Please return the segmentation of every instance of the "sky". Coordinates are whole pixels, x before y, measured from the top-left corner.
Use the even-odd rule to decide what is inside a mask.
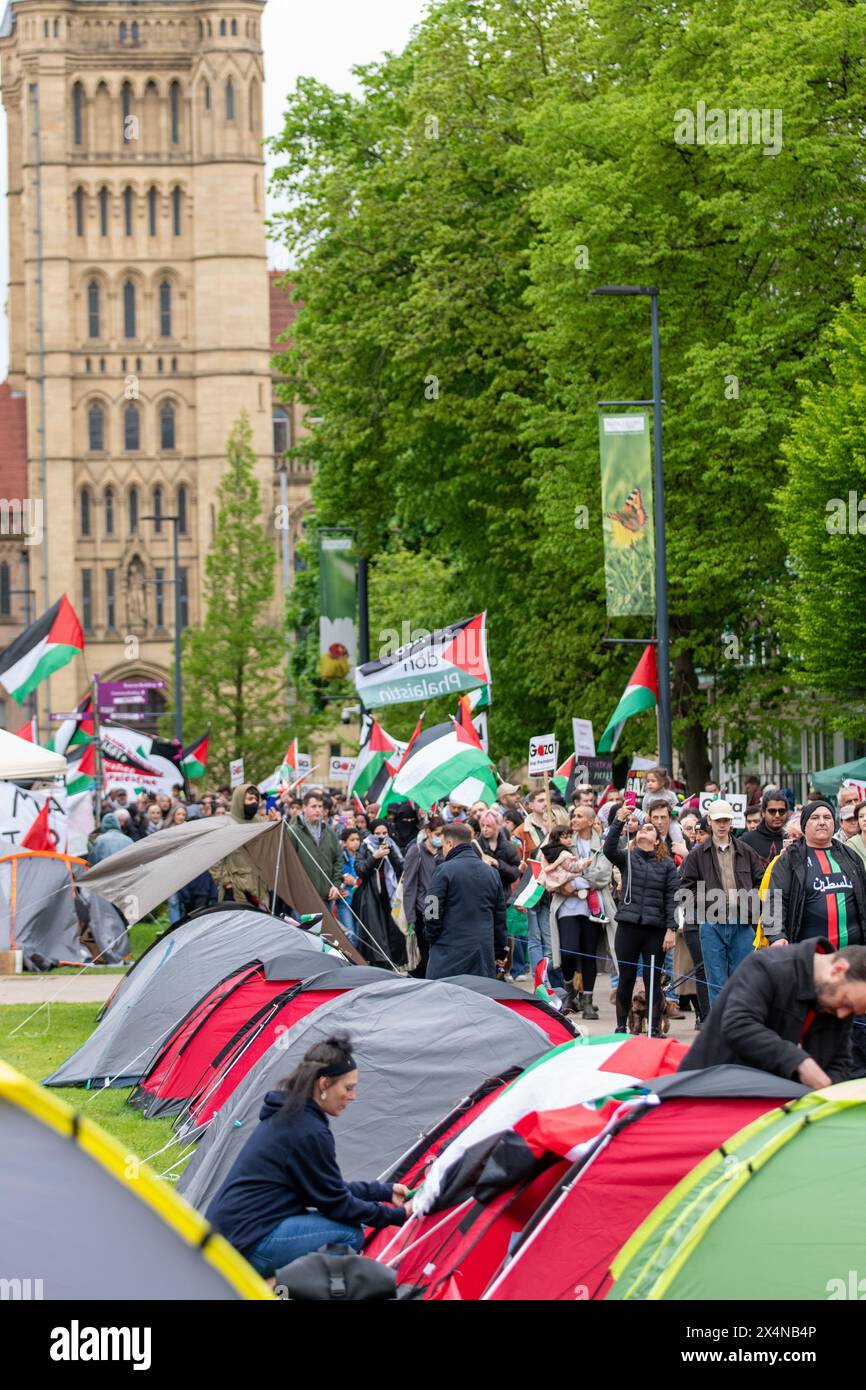
[[[340,90],[357,90],[350,68],[373,60],[387,50],[400,51],[427,7],[426,0],[311,0],[269,0],[264,11],[262,32],[265,68],[264,121],[266,137],[280,132],[286,96],[299,76],[312,76]],[[8,327],[5,310],[8,275],[8,241],[6,221],[6,179],[7,157],[5,116],[0,109],[0,271],[3,287],[3,312],[0,321],[0,380],[5,379],[8,357]],[[282,267],[285,263],[281,248],[269,248],[271,264]]]

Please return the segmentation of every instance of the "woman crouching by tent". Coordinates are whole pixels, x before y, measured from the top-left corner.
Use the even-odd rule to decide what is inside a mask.
[[[358,1072],[347,1034],[337,1034],[313,1045],[278,1089],[266,1093],[255,1132],[250,1136],[207,1211],[207,1219],[265,1278],[293,1261],[328,1244],[347,1244],[359,1251],[363,1245],[365,1227],[379,1228],[403,1224],[411,1212],[406,1186],[376,1182],[345,1182],[339,1168],[329,1118],[338,1116],[356,1099]]]
[[[390,837],[386,819],[375,819],[372,825],[372,832],[364,838],[356,854],[355,866],[360,885],[353,895],[352,909],[361,924],[358,928],[358,948],[370,965],[388,968],[390,964],[397,966],[404,965],[407,960],[405,939],[392,915],[392,909],[400,876],[403,871],[403,859],[395,841]]]

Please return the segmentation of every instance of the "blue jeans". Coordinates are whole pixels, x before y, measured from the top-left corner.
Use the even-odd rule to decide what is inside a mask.
[[[363,1228],[332,1221],[316,1212],[310,1212],[302,1215],[286,1218],[257,1245],[247,1261],[262,1275],[267,1276],[291,1262],[328,1244],[346,1244],[360,1251],[364,1241]]]
[[[170,925],[173,925],[181,919],[184,914],[184,910],[181,901],[180,892],[171,895],[168,899],[168,908]]]
[[[550,896],[544,896],[535,907],[527,909],[528,931],[528,948],[530,969],[533,974],[539,963],[545,957],[551,960],[551,942],[549,918],[550,912]],[[548,980],[552,987],[562,986],[562,972],[551,963],[548,968]]]
[[[755,929],[751,926],[734,923],[727,924],[701,923],[699,928],[701,949],[711,1008],[727,980],[744,959],[752,953]]]
[[[515,978],[527,971],[529,963],[528,958],[528,948],[527,937],[512,937],[512,960],[511,977]]]
[[[352,945],[357,945],[357,926],[356,921],[351,912],[349,904],[344,900],[338,900],[336,908],[336,916],[339,923]]]

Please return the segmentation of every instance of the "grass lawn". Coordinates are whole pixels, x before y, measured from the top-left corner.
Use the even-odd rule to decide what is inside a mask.
[[[34,1005],[0,1005],[0,1057],[29,1077],[40,1082],[88,1038],[96,1025],[99,1004],[48,1004],[32,1017]],[[110,1132],[137,1158],[148,1160],[168,1143],[169,1147],[152,1159],[153,1168],[162,1175],[180,1156],[184,1149],[173,1141],[172,1120],[159,1119],[145,1120],[140,1112],[127,1104],[128,1091],[111,1088],[91,1091],[73,1087],[52,1089],[52,1093]],[[140,923],[130,930],[132,954],[137,958],[168,924],[167,913]],[[94,969],[87,973],[124,973],[124,967]],[[52,975],[82,973],[74,968],[52,971]],[[31,1019],[19,1032],[13,1031],[27,1019]]]

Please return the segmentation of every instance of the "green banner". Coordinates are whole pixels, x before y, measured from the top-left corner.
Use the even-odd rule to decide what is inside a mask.
[[[599,423],[601,481],[607,610],[609,616],[653,614],[655,606],[654,581],[654,545],[650,427],[648,413],[610,414],[600,412]]]
[[[349,531],[321,529],[319,535],[320,607],[320,677],[325,680],[339,680],[349,675],[357,660],[356,585],[356,561],[354,551],[354,533]]]

